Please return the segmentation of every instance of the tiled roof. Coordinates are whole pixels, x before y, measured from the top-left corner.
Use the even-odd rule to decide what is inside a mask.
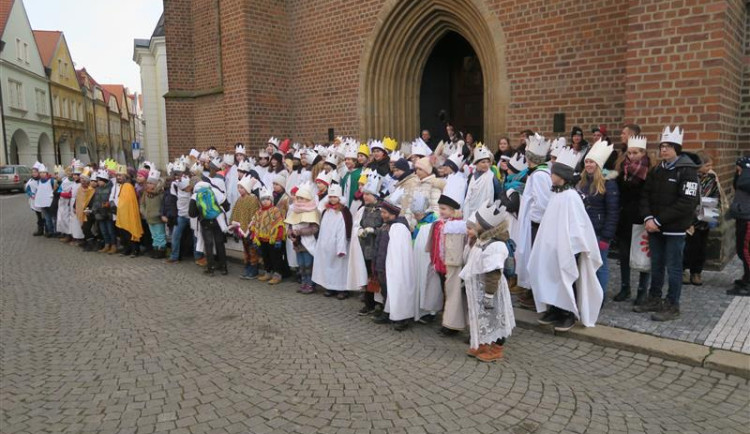
[[[52,31],[34,30],[33,32],[36,43],[44,66],[48,68],[51,67],[51,63],[60,38],[63,32],[58,31]]]

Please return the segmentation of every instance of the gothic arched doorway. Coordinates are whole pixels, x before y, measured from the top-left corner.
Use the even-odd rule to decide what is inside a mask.
[[[483,138],[483,80],[481,64],[475,51],[466,39],[454,32],[449,32],[436,44],[426,63],[422,76],[420,91],[420,127],[429,129],[436,141],[447,138],[445,131],[445,126],[448,121],[458,130],[471,132],[477,141]]]
[[[510,89],[505,62],[505,42],[500,21],[482,0],[420,0],[416,1],[386,0],[370,38],[366,41],[360,65],[360,134],[364,137],[379,137],[389,135],[399,140],[411,140],[419,134],[422,120],[420,95],[423,73],[430,57],[443,39],[459,36],[472,48],[481,67],[481,106],[470,109],[482,123],[471,125],[482,128],[481,135],[485,142],[493,143],[505,132],[507,111],[510,99]]]

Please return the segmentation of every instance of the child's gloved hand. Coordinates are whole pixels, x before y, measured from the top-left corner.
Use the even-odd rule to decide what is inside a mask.
[[[487,294],[485,293],[482,301],[483,307],[486,310],[491,310],[495,308],[495,298],[493,294]]]
[[[274,245],[274,248],[279,249],[282,247],[282,243],[281,241],[277,241]]]

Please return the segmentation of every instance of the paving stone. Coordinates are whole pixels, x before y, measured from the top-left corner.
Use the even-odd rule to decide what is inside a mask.
[[[745,378],[640,354],[517,328],[506,344],[504,360],[489,365],[467,357],[463,338],[441,338],[435,326],[416,325],[401,333],[357,315],[360,304],[355,297],[342,301],[298,294],[292,282],[273,286],[238,279],[241,267],[230,263],[230,275],[207,278],[190,261],[170,266],[156,260],[87,253],[53,240],[30,237],[34,220],[22,197],[0,197],[0,261],[3,265],[0,306],[0,361],[3,391],[0,397],[2,433],[41,432],[205,433],[282,432],[315,433],[466,433],[639,432],[744,432],[750,424],[749,387]],[[691,328],[692,320],[704,331],[717,325],[703,317],[667,326],[649,324],[623,311],[622,321],[634,321],[653,333],[674,333],[686,340],[702,338]],[[721,281],[706,272],[702,289],[685,289],[686,313],[702,300],[700,291],[718,292]],[[726,311],[731,301],[714,302]],[[736,345],[742,329],[731,340]]]

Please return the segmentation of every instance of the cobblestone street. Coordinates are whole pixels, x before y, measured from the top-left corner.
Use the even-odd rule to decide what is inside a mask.
[[[505,347],[504,361],[487,365],[466,356],[463,338],[441,338],[433,326],[417,325],[401,333],[356,315],[360,304],[355,297],[343,301],[296,293],[294,283],[272,286],[238,279],[239,265],[230,264],[230,275],[206,278],[192,262],[170,265],[152,259],[88,253],[53,240],[30,236],[35,228],[34,216],[22,196],[0,196],[1,260],[0,341],[0,431],[4,433],[36,432],[211,433],[270,432],[327,433],[436,433],[667,432],[682,433],[747,432],[750,425],[750,388],[746,379],[648,356],[517,328]]]

